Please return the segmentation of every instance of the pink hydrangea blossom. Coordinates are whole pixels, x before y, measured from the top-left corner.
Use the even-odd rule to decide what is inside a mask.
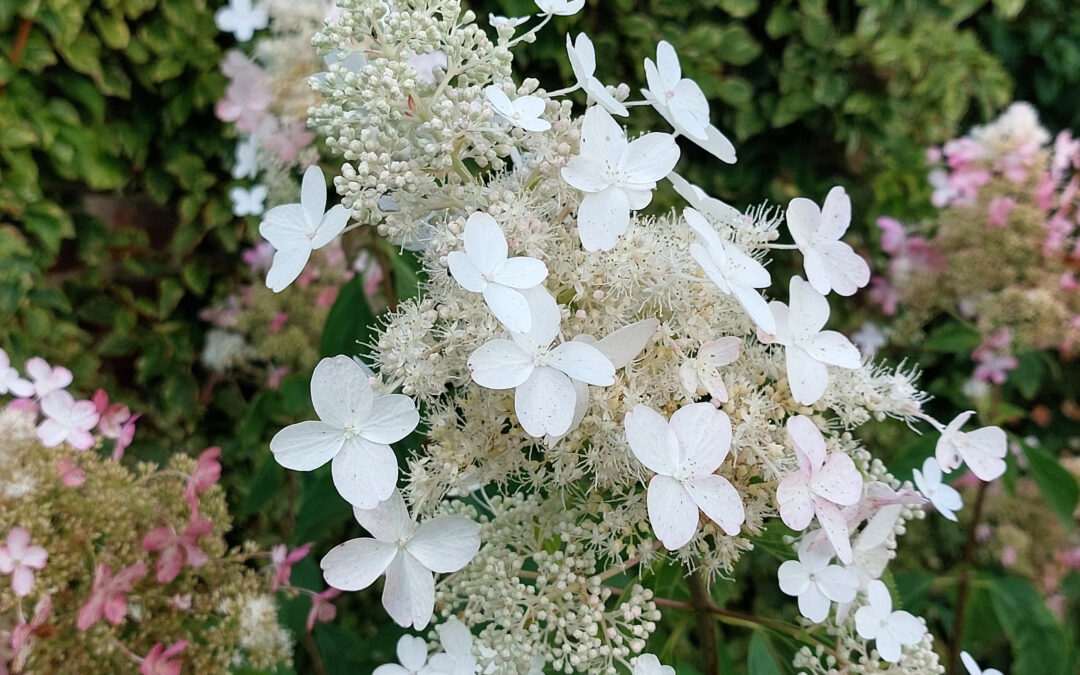
[[[271,585],[271,590],[275,591],[282,587],[288,587],[290,582],[292,566],[308,555],[314,543],[309,542],[289,552],[286,545],[282,544],[274,546],[271,550],[271,559],[274,570],[274,574]]]
[[[1008,223],[1008,217],[1017,204],[1016,200],[1006,196],[998,195],[993,197],[988,207],[988,224],[992,227],[1005,227]]]
[[[135,430],[135,423],[141,417],[141,413],[136,413],[127,419],[121,428],[119,437],[117,438],[112,455],[113,461],[119,461],[122,457],[127,447],[132,443]]]
[[[317,623],[323,623],[331,621],[336,617],[337,608],[331,602],[343,592],[335,588],[328,588],[322,592],[312,596],[312,604],[307,617],[306,628],[309,633]]]
[[[140,665],[140,675],[180,675],[182,667],[182,662],[174,657],[189,644],[183,640],[175,643],[166,649],[161,642],[155,644]]]
[[[267,386],[275,390],[279,388],[282,380],[290,371],[289,367],[282,366],[280,367],[275,367],[270,369],[267,379]]]
[[[289,319],[289,314],[286,312],[279,312],[269,321],[268,328],[273,335],[279,333]]]
[[[260,275],[270,269],[275,251],[273,247],[269,242],[264,240],[252,248],[244,250],[242,254],[242,259],[253,273]]]
[[[85,482],[86,478],[85,471],[81,468],[69,457],[62,457],[56,461],[54,465],[63,485],[67,487],[79,487]]]
[[[40,399],[55,391],[66,388],[73,380],[72,372],[63,367],[51,367],[45,360],[38,357],[34,357],[26,361],[25,370],[33,381],[33,385],[36,396]]]
[[[31,536],[29,531],[22,527],[14,527],[8,532],[5,545],[0,546],[0,573],[12,575],[11,584],[16,596],[24,597],[30,593],[35,583],[34,572],[45,568],[48,558],[48,552],[40,545],[31,545]]]
[[[123,621],[127,611],[126,593],[131,590],[136,582],[146,576],[148,570],[145,562],[139,561],[119,571],[114,577],[107,564],[99,564],[96,569],[90,596],[78,612],[76,625],[79,630],[84,631],[102,618],[115,625],[119,625]]]
[[[973,351],[972,358],[978,363],[972,377],[976,381],[1001,385],[1006,381],[1008,372],[1015,369],[1019,366],[1019,361],[1008,351],[1012,339],[1010,329],[1004,328],[985,338],[981,344]]]
[[[193,513],[198,513],[198,494],[205,491],[218,482],[223,471],[219,461],[221,453],[221,447],[213,446],[207,448],[201,452],[197,459],[196,464],[185,486],[184,498],[189,504]]]
[[[331,307],[334,303],[339,292],[339,287],[336,285],[331,285],[322,289],[316,298],[315,303],[315,307],[322,308]]]
[[[1080,139],[1074,139],[1069,130],[1063,130],[1057,136],[1054,141],[1051,171],[1055,176],[1060,176],[1070,169],[1075,168],[1080,168]]]
[[[207,555],[198,545],[198,538],[213,531],[213,524],[207,520],[196,517],[179,536],[171,525],[162,526],[151,531],[144,537],[142,544],[143,549],[149,552],[160,552],[156,567],[156,579],[163,584],[169,583],[177,577],[185,564],[194,568],[203,567],[209,560]]]
[[[44,596],[38,600],[34,607],[33,614],[30,622],[22,621],[20,612],[20,621],[11,631],[10,647],[12,653],[10,665],[13,672],[17,673],[22,672],[38,630],[43,626],[51,613],[52,607],[52,596]],[[4,665],[0,660],[0,672],[4,672],[2,669]]]
[[[1058,180],[1050,173],[1048,172],[1043,174],[1038,183],[1033,194],[1036,203],[1043,211],[1048,213],[1054,209],[1054,197],[1058,184]]]
[[[75,401],[71,394],[64,390],[54,390],[41,400],[41,410],[47,418],[37,427],[37,435],[45,447],[55,447],[65,441],[78,450],[86,450],[94,445],[94,438],[90,431],[98,424],[99,416],[92,401]]]
[[[226,122],[235,122],[241,132],[251,134],[259,130],[268,118],[268,109],[273,97],[269,90],[265,71],[240,51],[230,50],[222,63],[222,71],[230,80],[225,97],[216,104],[215,111],[219,119]]]
[[[303,121],[296,121],[287,126],[278,129],[264,140],[263,147],[276,153],[278,158],[282,163],[289,164],[296,162],[302,150],[310,146],[315,138],[314,133],[308,131]]]
[[[127,406],[121,403],[114,403],[110,405],[108,394],[102,389],[98,389],[91,399],[99,415],[98,427],[105,438],[118,439],[122,435],[124,423],[131,417],[131,411]]]

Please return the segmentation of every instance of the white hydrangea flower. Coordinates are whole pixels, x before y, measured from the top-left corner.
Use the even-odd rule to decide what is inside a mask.
[[[232,33],[239,42],[248,42],[257,30],[265,29],[269,22],[269,15],[262,3],[245,0],[229,0],[228,4],[218,9],[215,15],[215,23],[220,30]]]
[[[611,114],[622,116],[628,116],[629,112],[625,106],[608,93],[605,87],[595,75],[596,64],[595,51],[593,44],[586,34],[580,33],[572,43],[569,33],[566,38],[566,44],[569,61],[577,82],[576,88],[581,88],[587,93],[589,97]]]
[[[17,370],[10,365],[10,360],[8,354],[2,349],[0,349],[0,395],[9,393],[18,397],[29,397],[34,395],[35,391],[34,385],[29,381],[22,378]]]
[[[794,240],[804,258],[804,267],[811,286],[822,295],[826,295],[832,290],[843,296],[850,296],[870,282],[870,269],[868,263],[846,243],[840,240],[849,228],[851,220],[851,202],[843,187],[838,186],[831,188],[821,209],[811,200],[804,198],[794,198],[789,203],[786,214],[786,222]]]
[[[690,183],[685,178],[673,172],[666,176],[678,194],[686,200],[693,208],[712,222],[736,224],[747,221],[742,213],[735,208],[720,200],[710,196],[698,186]]]
[[[941,468],[935,457],[927,457],[921,470],[913,469],[913,478],[917,488],[944,517],[955,522],[957,518],[954,512],[962,508],[963,502],[960,493],[949,485],[944,483]]]
[[[500,87],[492,85],[485,88],[485,96],[497,113],[507,120],[511,125],[529,131],[545,131],[551,128],[550,123],[541,118],[546,106],[544,100],[536,96],[527,95],[517,97],[512,101]]]
[[[705,393],[720,403],[728,401],[728,392],[719,369],[736,361],[742,353],[743,342],[740,338],[731,336],[702,343],[695,357],[687,359],[680,367],[679,373],[681,383],[688,394],[692,397]]]
[[[402,626],[420,630],[426,627],[433,615],[435,593],[434,574],[456,572],[470,562],[480,548],[479,524],[460,516],[442,516],[429,519],[419,524],[413,521],[399,491],[394,490],[390,497],[372,509],[354,509],[355,518],[373,537],[351,539],[335,547],[320,562],[326,582],[331,586],[346,591],[363,590],[385,573],[386,579],[382,597],[383,606],[394,621]]]
[[[662,665],[658,658],[652,654],[643,654],[637,658],[634,666],[633,675],[676,675],[675,669],[670,666]]]
[[[960,656],[963,664],[969,675],[1003,675],[1002,671],[993,668],[983,669],[980,666],[968,652],[962,651]]]
[[[232,206],[232,211],[235,216],[240,217],[251,215],[256,216],[262,215],[264,211],[264,203],[268,193],[267,187],[258,183],[250,188],[239,186],[230,187],[229,195]]]
[[[827,618],[833,602],[848,603],[854,600],[859,586],[858,578],[850,571],[838,565],[830,564],[833,557],[833,549],[825,542],[817,543],[805,536],[798,549],[798,560],[787,560],[778,569],[779,588],[786,594],[797,597],[800,614],[815,623],[821,623]]]
[[[258,172],[258,163],[257,158],[258,142],[254,136],[247,136],[237,143],[234,152],[234,163],[231,174],[234,179],[255,178]],[[258,212],[251,215],[260,215],[263,209],[261,203],[265,198],[266,192],[264,187]],[[233,199],[235,213],[235,205],[237,200]]]
[[[455,617],[451,617],[435,628],[439,636],[443,652],[431,656],[430,663],[431,675],[471,675],[477,672],[478,664],[473,652],[473,636],[467,627]]]
[[[944,428],[937,425],[941,434],[937,444],[935,453],[937,461],[943,471],[949,473],[959,467],[962,461],[981,481],[991,481],[1001,476],[1006,468],[1007,438],[1004,431],[996,426],[986,427],[970,432],[962,432],[961,428],[974,415],[974,411],[967,411],[957,416]]]
[[[570,16],[580,11],[585,6],[585,0],[535,0],[535,3],[542,13],[547,15]]]
[[[902,647],[914,645],[920,642],[925,632],[925,627],[921,621],[909,612],[892,610],[892,599],[888,589],[882,581],[872,581],[868,589],[868,604],[858,609],[855,614],[855,623],[858,634],[866,640],[876,640],[876,648],[882,659],[892,664],[900,659]]]
[[[400,664],[388,664],[380,665],[373,671],[372,675],[427,675],[431,669],[427,667],[428,655],[428,647],[425,639],[408,635],[403,635],[396,644],[396,654]]]
[[[391,496],[396,484],[398,473],[397,459],[389,444],[399,441],[413,431],[419,423],[419,415],[411,398],[400,394],[375,395],[365,370],[349,357],[340,355],[322,359],[315,369],[311,381],[311,398],[320,421],[305,421],[284,428],[273,437],[269,446],[276,461],[285,468],[300,471],[311,471],[330,461],[334,485],[343,498],[355,507],[369,509]]]

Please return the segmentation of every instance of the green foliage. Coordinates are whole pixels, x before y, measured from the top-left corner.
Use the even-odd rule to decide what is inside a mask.
[[[1010,642],[1014,656],[1010,672],[1016,675],[1063,675],[1075,671],[1076,651],[1075,646],[1071,645],[1061,625],[1050,612],[1036,590],[1027,582],[1018,578],[1000,577],[990,580],[990,596],[995,614]]]
[[[222,163],[232,152],[211,112],[224,87],[212,10],[205,0],[14,0],[0,5],[0,244],[0,344],[18,365],[30,355],[40,355],[72,368],[79,392],[100,386],[145,415],[141,429],[154,425],[174,440],[190,433],[199,417],[199,378],[193,373],[203,330],[196,317],[216,276],[235,271],[241,227],[223,196],[227,177]]]

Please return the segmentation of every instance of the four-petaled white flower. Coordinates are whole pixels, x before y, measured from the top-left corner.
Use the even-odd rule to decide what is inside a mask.
[[[532,437],[561,436],[570,428],[574,416],[576,396],[573,380],[599,386],[608,386],[614,383],[615,368],[609,359],[595,347],[580,341],[570,341],[551,347],[559,332],[561,313],[551,296],[545,292],[528,294],[532,318],[532,329],[527,333],[511,333],[512,340],[500,339],[492,340],[479,347],[468,357],[467,364],[474,382],[489,389],[515,389],[515,410],[522,428]]]
[[[52,392],[63,389],[72,383],[73,376],[70,370],[61,366],[52,367],[43,359],[39,357],[33,357],[27,360],[24,367],[27,374],[31,379],[34,391],[39,399],[43,398]]]
[[[811,200],[804,198],[795,198],[790,201],[786,213],[787,226],[798,248],[804,257],[804,266],[810,285],[822,295],[826,295],[832,290],[843,296],[850,296],[870,282],[870,269],[868,263],[846,243],[840,240],[850,226],[851,218],[851,202],[843,187],[838,186],[831,188],[821,209]]]
[[[798,547],[798,560],[786,560],[778,570],[779,587],[786,595],[797,596],[800,614],[815,623],[821,623],[828,616],[832,602],[849,603],[855,599],[860,581],[852,572],[838,565],[830,564],[834,551],[826,542],[805,536]]]
[[[690,245],[690,255],[701,267],[711,281],[724,293],[733,295],[757,326],[771,333],[775,331],[775,321],[768,304],[755,289],[768,287],[771,282],[770,274],[761,264],[732,243],[726,242],[709,222],[698,212],[692,208],[685,208],[682,216],[699,239]]]
[[[983,481],[991,481],[1002,475],[1006,468],[1007,437],[1002,429],[996,426],[986,427],[970,432],[962,432],[961,428],[975,412],[967,411],[959,415],[944,428],[939,428],[941,435],[936,446],[936,459],[942,470],[949,473],[964,462],[976,477]]]
[[[536,5],[545,15],[550,14],[561,16],[570,16],[580,11],[585,6],[585,0],[534,0]]]
[[[734,362],[741,356],[743,343],[740,338],[732,336],[706,342],[701,345],[695,357],[687,359],[680,367],[679,373],[681,382],[688,394],[693,397],[706,393],[718,402],[728,401],[728,393],[719,368]]]
[[[577,82],[576,88],[581,88],[598,104],[610,113],[616,115],[625,116],[629,114],[625,106],[608,93],[602,82],[594,75],[596,67],[595,50],[591,41],[585,33],[580,33],[572,43],[569,33],[566,39],[566,46],[571,67]]]
[[[969,675],[1003,675],[1002,671],[992,668],[986,669],[982,669],[970,654],[966,651],[962,651],[960,656],[963,664]]]
[[[473,212],[467,221],[464,233],[464,252],[456,251],[447,254],[447,262],[450,272],[460,285],[468,291],[481,293],[495,317],[513,332],[526,333],[532,328],[532,319],[527,301],[521,291],[536,287],[548,276],[548,270],[542,261],[529,257],[508,257],[507,241],[496,220],[484,212]]]
[[[366,588],[385,573],[386,579],[382,597],[384,608],[397,624],[419,630],[426,627],[433,615],[435,591],[434,574],[455,572],[464,567],[476,554],[480,548],[479,524],[460,516],[439,516],[417,524],[411,517],[400,493],[395,489],[388,499],[380,503],[373,509],[354,509],[355,518],[373,537],[350,540],[335,547],[320,562],[326,582],[332,587],[347,591],[354,591]]]
[[[732,225],[738,225],[747,221],[747,217],[735,208],[720,200],[710,196],[698,186],[691,183],[677,173],[671,172],[667,177],[676,192],[686,200],[692,207],[709,220],[716,223],[726,223]]]
[[[501,88],[495,85],[491,85],[485,88],[485,96],[495,110],[512,125],[528,131],[545,131],[551,128],[550,123],[541,118],[546,106],[544,100],[536,96],[527,95],[517,97],[512,101]]]
[[[779,484],[775,493],[781,520],[795,531],[803,531],[816,517],[841,562],[852,563],[852,554],[847,521],[839,507],[856,505],[861,500],[863,488],[862,476],[849,456],[838,450],[827,455],[825,439],[818,428],[810,418],[798,414],[787,421],[786,430],[795,450],[799,468],[786,475]]]
[[[258,169],[257,155],[258,143],[254,136],[248,136],[237,143],[234,152],[234,164],[231,173],[234,179],[253,178],[257,175]],[[236,207],[236,202],[234,198],[234,212]],[[265,199],[265,187],[262,198]],[[259,211],[261,214],[262,208],[261,202]]]
[[[728,454],[732,436],[731,424],[727,415],[707,402],[685,405],[671,416],[670,421],[646,405],[636,405],[626,416],[624,422],[627,440],[633,453],[644,466],[655,473],[647,487],[647,510],[654,532],[668,550],[676,550],[688,543],[698,530],[699,510],[731,536],[738,534],[745,519],[744,505],[735,487],[725,478],[715,473]]]
[[[241,186],[233,186],[229,191],[233,214],[238,217],[249,216],[260,216],[264,211],[264,203],[269,190],[263,185],[259,184],[253,186],[249,189]]]
[[[325,179],[321,169],[314,165],[305,170],[301,188],[301,203],[276,206],[266,213],[259,227],[260,234],[272,244],[276,250],[266,281],[267,287],[278,293],[292,283],[302,272],[312,252],[330,243],[344,230],[349,219],[349,211],[339,204],[325,211],[327,197]]]
[[[311,471],[330,461],[334,485],[343,498],[357,508],[372,508],[390,496],[396,485],[398,474],[397,458],[389,445],[402,439],[414,430],[419,422],[419,415],[413,402],[408,396],[397,394],[375,396],[368,376],[357,362],[340,355],[322,359],[315,369],[311,381],[312,402],[320,421],[306,421],[291,425],[278,432],[271,441],[270,448],[277,462],[285,468],[300,471]]]
[[[676,675],[675,669],[670,666],[662,665],[658,658],[652,654],[642,654],[637,658],[632,675]]]
[[[645,58],[645,69],[648,88],[641,90],[644,97],[676,130],[724,162],[735,163],[736,153],[733,145],[720,131],[710,124],[710,113],[707,99],[697,83],[688,78],[683,78],[677,54],[670,43],[662,40],[657,46],[657,59],[655,63],[649,58]]]
[[[922,638],[925,631],[923,623],[913,615],[905,611],[892,611],[892,600],[888,589],[883,582],[876,580],[870,583],[867,591],[869,604],[860,608],[855,612],[855,623],[858,634],[866,640],[876,640],[876,647],[881,658],[890,663],[896,663],[901,655],[902,647],[917,644]]]
[[[432,654],[429,667],[432,675],[473,675],[477,670],[478,665],[473,653],[473,636],[467,627],[455,617],[451,616],[443,623],[436,627],[443,653]]]
[[[86,450],[93,446],[95,440],[90,432],[99,421],[99,415],[93,402],[85,400],[77,401],[65,390],[57,390],[50,393],[41,400],[41,410],[46,417],[37,428],[37,435],[45,447],[53,447],[65,441],[78,450]]]
[[[913,476],[916,487],[931,503],[938,512],[948,519],[957,522],[955,512],[964,506],[959,492],[952,487],[942,482],[942,470],[935,457],[928,457],[924,462],[921,473],[918,469],[913,470]]]
[[[224,32],[233,33],[237,40],[241,42],[249,41],[253,36],[255,31],[267,28],[269,21],[269,16],[265,7],[260,3],[249,0],[230,0],[227,5],[218,9],[215,15],[215,22],[218,28]]]
[[[776,323],[776,331],[758,331],[759,340],[766,344],[779,344],[785,347],[786,369],[792,396],[799,404],[812,405],[824,394],[829,382],[827,364],[855,370],[861,366],[861,356],[858,349],[843,335],[835,331],[822,331],[830,315],[828,301],[799,276],[790,279],[790,307],[778,301],[768,303]]]
[[[398,658],[399,664],[386,664],[378,666],[371,675],[427,675],[431,670],[428,664],[428,645],[423,638],[407,635],[403,635],[396,644],[396,654]]]
[[[11,393],[13,395],[17,397],[29,397],[34,395],[35,389],[32,383],[22,378],[17,370],[10,366],[10,360],[8,354],[2,349],[0,349],[0,395]]]
[[[629,226],[630,212],[648,206],[657,182],[669,173],[679,159],[679,149],[672,136],[664,133],[650,133],[628,142],[621,126],[603,108],[593,107],[585,112],[581,129],[580,154],[570,158],[561,171],[562,178],[573,187],[585,192],[578,211],[578,230],[583,247],[590,252],[612,249]]]

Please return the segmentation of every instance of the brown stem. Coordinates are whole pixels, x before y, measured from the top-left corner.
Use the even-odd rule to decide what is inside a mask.
[[[11,64],[13,67],[17,66],[21,59],[22,54],[25,49],[32,27],[32,21],[28,18],[23,18],[19,26],[18,31],[13,43],[10,58]]]
[[[988,484],[984,482],[979,485],[972,517],[969,527],[963,553],[963,566],[958,589],[953,628],[950,641],[950,665],[949,672],[960,672],[960,654],[962,638],[965,626],[967,602],[969,597],[975,553],[976,533],[982,511]]]
[[[311,661],[310,665],[312,672],[316,675],[326,675],[326,670],[320,656],[318,648],[310,632],[305,632],[301,639],[303,646]]]
[[[373,249],[377,261],[383,272],[382,285],[388,310],[392,312],[397,308],[398,301],[393,277],[394,273],[388,256],[379,247],[374,247]]]
[[[699,570],[695,570],[687,577],[692,603],[692,607],[696,617],[698,638],[701,650],[703,672],[707,675],[720,675],[720,670],[716,626],[712,615],[714,609],[708,588]]]

